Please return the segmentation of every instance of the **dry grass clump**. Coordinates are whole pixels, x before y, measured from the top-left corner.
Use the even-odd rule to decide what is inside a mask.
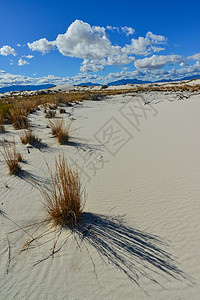
[[[45,117],[46,118],[55,118],[56,112],[57,111],[49,110],[47,112],[46,110]]]
[[[23,159],[22,158],[21,154],[17,152],[16,147],[15,141],[13,138],[13,143],[7,145],[3,144],[3,150],[0,150],[1,154],[2,154],[5,161],[8,167],[10,175],[15,175],[19,172],[21,168],[19,164],[19,161]]]
[[[25,110],[26,114],[26,115],[36,112],[36,110],[39,110],[39,106],[38,108],[39,103],[38,101],[33,99],[34,100],[29,100],[23,101],[23,109]]]
[[[28,144],[33,145],[37,144],[41,142],[41,139],[38,138],[32,131],[33,130],[23,130],[19,135],[20,139],[23,144]]]
[[[10,120],[12,124],[15,129],[24,129],[29,127],[28,119],[27,118],[27,114],[26,110],[18,106],[15,106],[17,107],[11,109],[10,112]]]
[[[103,94],[99,93],[94,94],[96,93],[92,94],[91,94],[89,98],[89,100],[93,100],[96,101],[100,100],[104,97]]]
[[[21,154],[22,153],[17,153],[17,158],[18,162],[22,162],[23,158]]]
[[[5,132],[5,128],[3,124],[0,124],[0,133],[4,133]]]
[[[65,109],[63,108],[59,108],[59,113],[61,114],[66,113]]]
[[[55,225],[67,226],[75,224],[79,220],[84,208],[85,201],[80,181],[79,175],[77,169],[72,169],[66,161],[63,154],[63,157],[59,156],[59,158],[55,160],[55,170],[54,174],[47,164],[50,177],[50,183],[49,187],[44,188],[39,185],[38,187],[42,194],[44,198],[45,210],[48,215],[48,220],[53,222],[54,226]]]
[[[71,127],[72,122],[67,125],[69,126],[65,127],[65,125],[63,119],[56,119],[58,120],[50,121],[49,122],[51,129],[52,135],[56,136],[59,143],[60,144],[66,144],[69,140],[70,135]]]
[[[0,133],[4,133],[5,132],[5,128],[3,124],[3,118],[4,120],[3,116],[0,115]]]

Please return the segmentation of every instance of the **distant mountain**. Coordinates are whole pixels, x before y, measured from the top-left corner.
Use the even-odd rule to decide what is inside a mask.
[[[179,80],[182,80],[180,81],[185,80],[189,80],[196,79],[200,79],[200,75],[196,75],[192,76],[185,77]]]
[[[33,91],[37,90],[46,89],[53,87],[55,85],[49,84],[45,84],[43,85],[14,85],[1,88],[0,89],[0,93],[10,92],[15,91],[26,91],[30,90]]]
[[[85,82],[87,83],[81,83],[76,86],[101,86],[101,84],[89,82]]]
[[[165,79],[154,82],[156,83],[160,83],[164,82],[162,83],[166,82],[181,81],[185,81],[195,79],[193,80],[198,79],[200,79],[200,76],[198,75],[193,75],[195,76],[190,76],[184,77],[180,79],[176,79],[172,80],[168,79],[169,80]]]
[[[144,81],[136,79],[124,79],[120,80],[108,83],[107,85],[109,86],[113,85],[114,86],[120,85],[131,84],[140,84],[151,83],[151,81]]]
[[[176,79],[172,80],[168,79],[159,80],[154,82],[149,81],[145,81],[136,79],[124,79],[108,83],[107,85],[109,86],[113,85],[113,86],[129,84],[139,84],[154,83],[169,82],[178,81],[182,81],[196,79],[200,79],[200,76],[199,75],[195,75],[193,76],[188,76],[180,79]]]

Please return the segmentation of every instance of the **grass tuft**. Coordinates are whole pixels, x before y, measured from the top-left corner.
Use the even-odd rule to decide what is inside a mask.
[[[3,116],[0,115],[0,133],[4,133],[5,132],[5,128],[3,124],[3,118],[4,120]]]
[[[15,141],[13,138],[13,142],[12,144],[4,145],[6,144],[1,145],[3,146],[3,150],[0,150],[1,154],[2,154],[5,161],[8,167],[10,175],[15,175],[19,172],[21,168],[19,164],[20,159],[22,159],[22,158],[21,154],[17,152],[16,147]]]
[[[52,135],[55,135],[57,138],[59,144],[66,144],[69,140],[70,135],[71,127],[72,122],[67,125],[69,126],[65,127],[65,125],[63,119],[57,119],[53,121],[49,121],[49,122],[51,129]]]
[[[12,124],[15,129],[24,129],[29,127],[29,125],[27,117],[27,112],[25,112],[25,110],[19,107],[16,107],[10,110],[10,119]]]
[[[19,135],[20,139],[23,144],[27,144],[34,145],[39,144],[41,141],[42,140],[38,138],[32,131],[33,130],[27,130],[29,131],[23,130]]]
[[[77,169],[72,169],[66,161],[63,154],[63,156],[55,159],[55,170],[54,174],[47,163],[50,179],[50,183],[49,187],[44,187],[44,188],[37,184],[38,187],[42,194],[44,198],[44,208],[48,216],[48,220],[53,222],[54,225],[66,226],[70,226],[75,224],[80,218],[83,211],[84,206],[85,202],[83,192],[81,186],[79,175]]]
[[[49,118],[55,118],[56,114],[56,112],[57,111],[50,110],[46,111],[45,116],[45,118],[51,119]]]

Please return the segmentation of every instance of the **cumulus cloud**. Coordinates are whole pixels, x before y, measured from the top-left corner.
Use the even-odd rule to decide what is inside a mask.
[[[81,66],[80,71],[85,72],[93,72],[102,71],[104,70],[104,66],[101,64],[101,60],[99,63],[99,60],[94,60],[84,59]]]
[[[148,33],[147,31],[146,38],[150,40],[154,43],[159,44],[165,43],[166,42],[166,38],[164,36],[160,35],[153,34],[153,33],[149,31]]]
[[[95,59],[101,59],[105,57],[110,55],[110,52],[116,54],[120,52],[120,46],[113,46],[107,37],[106,38],[105,27],[91,26],[89,24],[79,20],[77,20],[71,24],[65,34],[59,34],[56,39],[55,43],[60,53],[66,56],[75,57],[86,59],[86,58]]]
[[[147,55],[153,52],[158,52],[162,50],[164,50],[164,48],[158,47],[154,45],[157,44],[165,44],[167,40],[165,36],[153,34],[152,32],[147,32],[146,37],[140,37],[137,39],[133,39],[131,40],[131,44],[127,45],[126,46],[122,48],[122,52],[130,54],[141,55]]]
[[[167,56],[162,55],[158,56],[159,55],[153,55],[153,56],[146,58],[136,60],[134,64],[136,68],[143,69],[143,68],[148,69],[157,69],[161,68],[167,64],[171,64],[180,63],[182,60],[182,56],[178,55],[165,55]]]
[[[103,77],[96,75],[90,75],[86,73],[81,73],[77,75],[72,77],[63,77],[65,78],[54,76],[55,75],[50,75],[40,78],[38,78],[37,83],[38,84],[46,84],[63,85],[63,84],[76,85],[85,82],[91,81],[95,83],[96,82],[101,82],[103,79]]]
[[[3,71],[1,72],[0,73],[0,87],[3,87],[13,85],[24,85],[33,84],[34,79],[26,76],[18,75],[11,74],[4,71]]]
[[[128,36],[129,35],[133,35],[135,31],[132,27],[131,27],[123,26],[125,27],[121,27],[122,32],[123,32]]]
[[[18,62],[18,65],[21,66],[28,64],[30,63],[28,62],[27,61],[22,59],[21,57]]]
[[[134,61],[135,59],[135,57],[126,55],[127,54],[123,54],[121,55],[111,55],[108,57],[100,60],[96,59],[92,60],[88,59],[84,59],[81,66],[80,70],[84,72],[95,72],[104,70],[105,65],[106,66],[117,65],[123,65],[128,64]]]
[[[137,39],[132,39],[130,44],[123,46],[113,45],[106,34],[106,29],[111,30],[116,30],[120,32],[120,30],[128,36],[134,33],[134,28],[125,26],[120,28],[118,27],[107,26],[106,28],[98,26],[92,26],[89,24],[80,20],[77,20],[72,23],[64,34],[59,34],[55,41],[49,41],[45,38],[39,40],[32,43],[28,43],[29,48],[34,51],[36,50],[44,53],[48,52],[56,47],[63,56],[74,57],[83,59],[83,62],[81,66],[81,71],[86,72],[94,72],[103,70],[106,65],[122,65],[131,63],[134,59],[133,55],[145,55],[163,50],[165,49],[156,45],[159,44],[165,44],[167,39],[163,36],[154,34],[151,32],[147,32],[146,37],[140,37]]]
[[[17,55],[16,51],[11,47],[7,45],[6,45],[1,48],[0,49],[0,54],[4,56],[12,55],[15,56]]]
[[[195,60],[200,61],[200,53],[197,53],[197,54],[190,56],[187,57],[188,60]]]
[[[44,54],[48,52],[53,49],[54,49],[55,46],[53,42],[49,42],[46,38],[42,38],[44,39],[41,39],[32,43],[27,42],[28,47],[33,51],[38,51],[43,53]]]
[[[123,79],[136,78],[140,80],[147,81],[155,81],[163,79],[168,80],[172,80],[181,79],[187,76],[191,76],[191,77],[196,75],[200,76],[200,63],[198,62],[194,65],[179,69],[172,68],[171,70],[157,69],[138,69],[134,71],[124,71],[113,73],[108,74],[104,79],[105,83],[109,82]]]

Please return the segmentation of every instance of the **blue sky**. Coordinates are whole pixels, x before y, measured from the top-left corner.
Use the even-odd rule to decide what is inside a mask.
[[[158,1],[104,1],[99,2],[91,1],[52,1],[25,0],[19,1],[9,0],[11,1],[0,1],[0,87],[15,84],[40,84],[44,83],[63,84],[75,84],[88,81],[105,83],[124,78],[136,78],[146,80],[174,79],[186,76],[200,75],[200,20],[199,16],[200,6],[200,1],[168,1],[164,2]]]

